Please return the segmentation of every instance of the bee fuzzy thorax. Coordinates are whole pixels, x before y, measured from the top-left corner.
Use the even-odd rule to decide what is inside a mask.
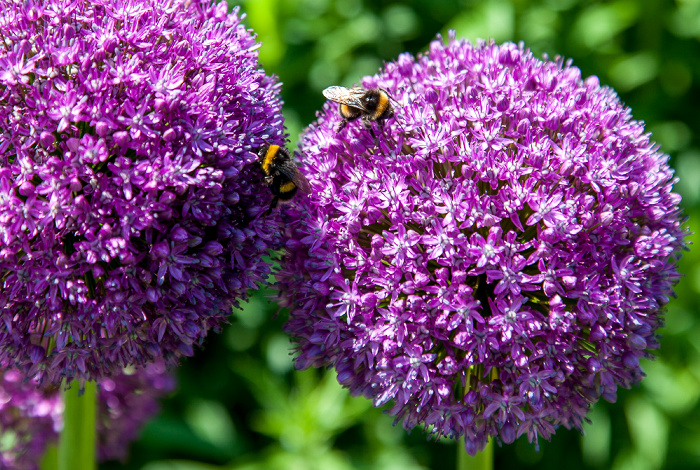
[[[376,110],[373,117],[377,118],[381,116],[386,112],[390,105],[389,99],[388,95],[384,92],[379,94],[379,102]]]
[[[371,111],[369,117],[370,120],[375,121],[383,117],[389,117],[389,112],[393,113],[388,95],[383,89],[372,89],[367,92],[365,99],[367,102],[366,108]]]
[[[263,155],[264,146],[261,150],[261,166],[265,174],[269,176],[271,173],[272,166],[278,153],[280,150],[280,146],[272,144],[268,146],[266,150]]]

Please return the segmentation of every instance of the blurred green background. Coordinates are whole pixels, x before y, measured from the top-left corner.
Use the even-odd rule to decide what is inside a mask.
[[[262,66],[283,81],[284,112],[291,140],[290,148],[294,148],[299,131],[312,120],[324,101],[320,91],[331,84],[351,85],[405,51],[417,54],[438,34],[455,28],[459,37],[522,41],[538,55],[571,57],[585,76],[597,75],[602,83],[614,87],[670,158],[681,180],[677,185],[693,232],[700,233],[700,136],[700,0],[644,1],[623,0],[603,2],[568,0],[425,1],[396,2],[361,0],[252,0],[242,3],[247,25],[258,33]],[[141,439],[133,445],[129,464],[106,463],[100,469],[192,470],[213,469],[247,470],[454,469],[457,447],[450,441],[433,442],[416,429],[410,435],[363,399],[350,397],[336,382],[334,374],[321,371],[293,372],[288,338],[280,331],[287,314],[278,311],[271,291],[262,291],[232,317],[231,324],[220,334],[210,336],[205,347],[179,369],[180,390],[163,403],[163,412],[143,430]],[[511,445],[495,449],[496,469],[612,469],[617,470],[700,469],[700,299],[700,251],[686,252],[681,262],[682,279],[669,309],[657,360],[643,363],[648,376],[639,388],[620,391],[617,404],[601,402],[592,410],[584,435],[561,428],[550,442],[542,441],[539,453],[523,437]]]

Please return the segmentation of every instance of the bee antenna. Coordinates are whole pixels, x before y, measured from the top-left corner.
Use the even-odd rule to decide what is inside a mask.
[[[394,99],[392,95],[387,92],[387,95],[391,101],[397,105],[398,105],[399,108],[403,107],[402,103],[401,103],[395,99]]]
[[[402,124],[398,118],[398,117],[395,113],[394,118],[394,119],[396,123],[401,129],[403,134],[406,135],[406,131]]]

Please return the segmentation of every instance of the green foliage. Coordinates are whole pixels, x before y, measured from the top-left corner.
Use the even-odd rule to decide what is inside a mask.
[[[600,2],[577,0],[410,1],[402,2],[358,0],[248,0],[242,5],[247,25],[259,33],[262,66],[281,77],[286,105],[284,111],[293,148],[299,133],[325,102],[320,91],[331,84],[352,85],[404,51],[420,53],[435,36],[452,28],[462,37],[522,41],[537,54],[572,58],[585,76],[597,75],[603,83],[614,87],[671,158],[680,180],[675,189],[682,194],[691,232],[700,233],[700,81],[700,2],[689,0],[619,0]],[[223,334],[209,337],[207,344],[180,368],[180,391],[164,403],[163,413],[144,430],[141,440],[133,446],[130,464],[105,463],[101,469],[193,470],[322,469],[326,470],[455,468],[454,443],[432,442],[416,430],[409,435],[362,397],[353,398],[337,384],[333,372],[293,371],[288,341],[281,331],[286,313],[277,311],[272,291],[262,291],[235,313]],[[584,435],[560,428],[551,442],[541,442],[539,452],[523,437],[511,446],[496,447],[496,468],[539,469],[580,469],[647,470],[700,468],[700,316],[700,252],[693,250],[685,254],[680,264],[684,277],[677,287],[678,298],[671,301],[657,359],[644,363],[648,376],[639,388],[619,391],[617,404],[599,403],[590,414]],[[690,238],[697,245],[698,234]]]

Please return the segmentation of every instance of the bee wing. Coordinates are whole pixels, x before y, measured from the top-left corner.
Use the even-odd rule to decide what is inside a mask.
[[[297,169],[294,176],[291,178],[294,183],[299,189],[305,193],[309,194],[312,192],[310,183],[306,177]]]
[[[323,95],[329,100],[362,110],[366,110],[360,98],[365,94],[366,90],[359,88],[352,88],[352,89],[340,86],[332,86],[323,90]]]

